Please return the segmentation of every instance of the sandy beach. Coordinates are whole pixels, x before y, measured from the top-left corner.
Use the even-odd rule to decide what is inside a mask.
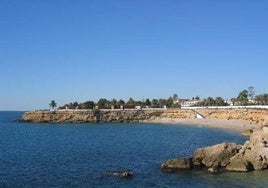
[[[235,131],[241,132],[248,129],[253,129],[261,125],[254,124],[250,124],[248,121],[244,120],[235,120],[215,119],[207,119],[187,118],[180,119],[174,118],[160,118],[158,119],[142,121],[145,123],[153,123],[168,124],[196,126],[200,126],[213,128],[217,128]]]

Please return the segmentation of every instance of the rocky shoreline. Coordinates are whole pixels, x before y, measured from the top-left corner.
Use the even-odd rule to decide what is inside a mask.
[[[172,122],[180,124],[180,120],[195,119],[196,123],[193,121],[194,124],[201,124],[203,120],[206,125],[206,120],[210,120],[214,119],[221,120],[228,122],[227,120],[231,120],[229,122],[237,120],[240,121],[244,121],[244,124],[263,124],[265,117],[268,116],[268,110],[266,109],[201,109],[196,110],[186,109],[165,109],[127,109],[121,110],[117,109],[83,110],[70,110],[46,111],[32,111],[26,112],[20,120],[20,121],[24,122],[45,123],[92,123],[96,122],[113,123],[141,122],[161,123],[161,120],[164,123],[172,123]],[[197,113],[202,115],[204,119],[197,119]],[[165,120],[172,120],[166,122],[162,120]]]
[[[257,170],[264,170],[268,169],[268,119],[266,119],[263,126],[259,126],[254,129],[250,135],[250,139],[241,145],[234,143],[223,143],[203,148],[199,148],[195,151],[193,156],[188,158],[184,158],[172,159],[166,161],[162,163],[161,168],[164,172],[172,172],[184,170],[188,170],[204,168],[213,173],[218,173],[224,170],[229,171],[243,172],[247,172]]]
[[[84,110],[52,111],[54,112],[48,111],[32,111],[24,113],[24,114],[20,120],[21,122],[42,123],[129,123],[138,122],[149,119],[157,117],[164,113],[165,109],[144,110],[140,110],[132,109],[130,110]]]

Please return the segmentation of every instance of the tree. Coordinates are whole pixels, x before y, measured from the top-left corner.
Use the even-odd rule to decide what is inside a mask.
[[[268,105],[268,94],[263,94],[262,97],[263,95],[263,99],[264,105]]]
[[[172,97],[171,97],[165,101],[165,102],[166,107],[170,107],[169,108],[173,106],[174,102]]]
[[[174,108],[181,108],[181,104],[180,103],[176,103],[171,106]]]
[[[159,108],[159,103],[157,99],[153,99],[151,103],[151,106],[154,108]]]
[[[223,98],[219,97],[216,97],[215,100],[215,104],[218,106],[226,106],[227,105]]]
[[[110,106],[111,105],[115,108],[117,108],[117,103],[118,103],[116,99],[112,99],[110,102]]]
[[[127,103],[127,106],[131,108],[134,108],[136,105],[136,101],[132,98],[131,97]]]
[[[95,105],[96,104],[92,101],[88,101],[84,102],[81,106],[83,109],[93,109]]]
[[[121,99],[117,102],[117,104],[118,106],[125,105],[125,101]]]
[[[54,111],[57,106],[56,102],[54,101],[56,100],[52,100],[49,105],[52,111]]]
[[[174,101],[178,99],[178,95],[176,93],[173,95],[173,99]]]
[[[237,100],[236,98],[231,98],[232,105],[234,106]]]
[[[241,91],[237,97],[237,101],[238,101],[240,105],[247,105],[248,103],[248,91],[246,90],[242,90],[244,91]]]
[[[255,97],[256,99],[257,104],[260,105],[268,105],[268,94],[261,94],[263,95],[258,95]]]
[[[74,102],[73,104],[74,108],[78,107],[79,105],[79,103],[78,102]]]
[[[255,91],[253,86],[250,86],[248,89],[248,97],[252,100],[253,99],[255,95]]]
[[[150,106],[151,105],[151,101],[147,98],[145,101],[145,105],[147,106]]]
[[[99,99],[99,100],[97,104],[99,105],[99,108],[109,108],[110,104],[110,102],[106,99],[103,98]]]
[[[208,97],[208,98],[204,100],[204,102],[205,106],[211,106],[215,105],[215,101],[212,97]]]
[[[158,105],[161,109],[162,108],[166,105],[166,99],[159,98],[161,99],[158,100]]]

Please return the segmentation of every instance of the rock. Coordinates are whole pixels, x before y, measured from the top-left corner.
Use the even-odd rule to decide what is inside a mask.
[[[204,166],[208,168],[213,167],[217,167],[215,166],[221,167],[225,167],[230,162],[230,158],[236,154],[237,154],[241,146],[234,143],[221,143],[223,144],[218,144],[213,146],[202,148],[197,149],[194,154],[192,161],[195,166]]]
[[[196,114],[192,110],[182,109],[165,109],[162,108],[158,109],[134,110],[120,109],[114,109],[109,110],[105,109],[99,109],[98,113],[94,110],[81,110],[77,109],[73,110],[58,110],[53,112],[49,111],[35,111],[27,112],[23,115],[22,120],[23,122],[54,123],[64,122],[65,123],[82,123],[89,122],[93,123],[97,121],[98,122],[135,122],[153,119],[164,118],[196,118]],[[244,120],[250,123],[264,125],[268,125],[268,109],[199,109],[195,111],[207,118],[212,118],[230,120]]]
[[[162,162],[161,169],[162,170],[168,172],[173,172],[179,170],[184,170],[191,169],[193,168],[193,164],[191,158],[180,158],[178,159],[174,159],[168,160],[163,163]]]
[[[244,158],[250,162],[251,162],[255,170],[260,170],[267,169],[268,167],[268,133],[266,132],[266,128],[265,126],[256,130],[251,134],[249,143],[247,147],[245,149],[244,153],[242,153]]]
[[[175,169],[190,169],[198,167],[204,167],[208,168],[208,171],[214,173],[219,173],[222,168],[224,168],[229,171],[246,172],[256,170],[263,170],[268,169],[268,125],[258,126],[254,128],[254,131],[250,130],[247,132],[250,132],[250,139],[243,144],[245,145],[238,145],[234,143],[225,143],[219,144],[212,146],[203,148],[199,148],[194,152],[194,156],[191,158],[175,159],[169,160],[163,163],[161,167],[162,169],[171,171]],[[188,167],[190,163],[190,168]],[[186,161],[189,160],[189,162]]]
[[[108,176],[114,176],[122,178],[129,178],[133,177],[134,173],[133,172],[128,170],[126,171],[121,171],[116,170],[112,171],[107,171],[103,173],[103,175]]]
[[[208,167],[208,171],[214,174],[218,174],[220,170],[220,166],[218,165],[214,165],[216,166],[213,166],[209,168]]]
[[[124,171],[126,172],[122,172],[120,175],[121,178],[132,178],[134,174],[133,172],[129,171]]]
[[[243,157],[242,155],[237,155],[233,157],[230,160],[230,165],[229,163],[226,167],[227,170],[231,171],[246,172],[253,171],[254,169],[253,165],[248,161],[244,158]]]
[[[257,128],[256,128],[250,136],[250,140],[245,142],[238,154],[233,158],[231,160],[230,166],[227,168],[229,169],[234,167],[241,170],[236,170],[239,171],[248,171],[252,170],[251,167],[255,170],[263,170],[268,168],[268,133],[265,126]]]
[[[248,130],[244,130],[241,134],[244,136],[250,136],[253,131],[252,129],[246,129]]]

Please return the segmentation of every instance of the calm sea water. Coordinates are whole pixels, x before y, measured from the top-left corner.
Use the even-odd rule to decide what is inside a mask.
[[[0,112],[0,187],[268,187],[268,172],[232,173],[225,173],[213,175],[204,171],[195,171],[180,173],[169,174],[160,172],[160,165],[163,161],[171,158],[191,156],[196,148],[216,144],[222,142],[232,142],[243,143],[245,138],[236,133],[221,130],[190,126],[159,125],[157,124],[38,124],[16,123],[11,121],[21,117],[22,112]],[[116,170],[126,170],[128,168],[136,174],[132,179],[121,179],[114,176],[104,175],[105,172]]]

